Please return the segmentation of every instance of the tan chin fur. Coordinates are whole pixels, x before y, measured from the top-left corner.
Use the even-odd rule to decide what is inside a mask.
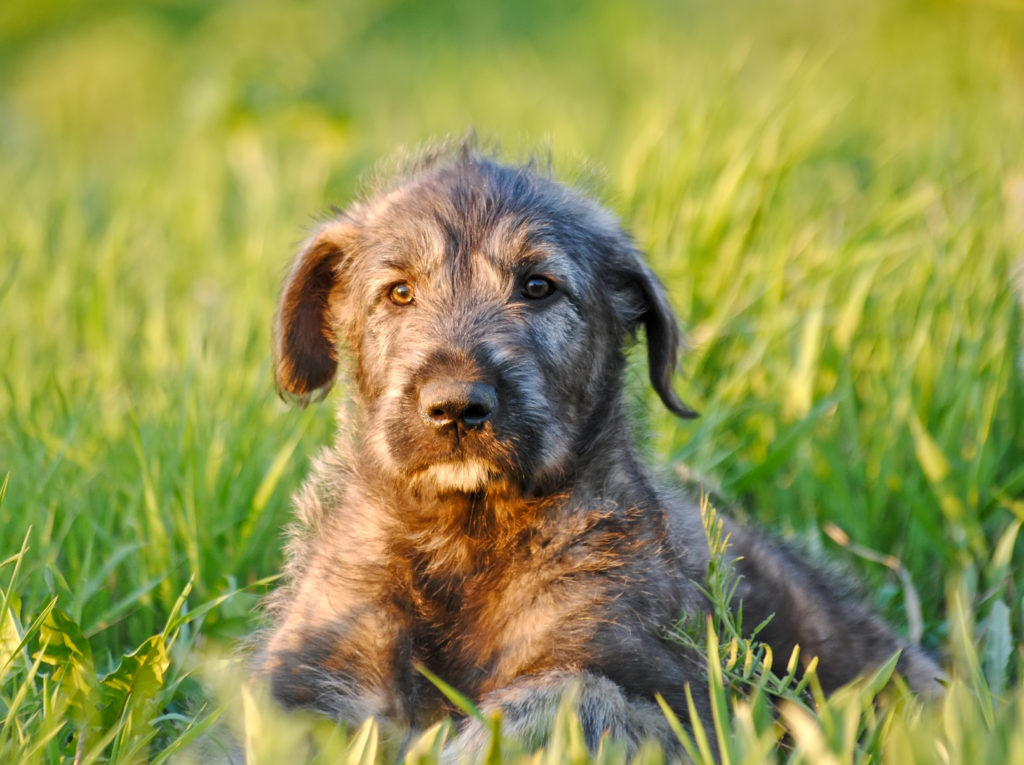
[[[418,472],[413,479],[421,485],[429,485],[441,492],[450,491],[470,493],[483,489],[496,480],[504,482],[500,474],[495,473],[489,463],[483,460],[471,458],[463,461],[448,461],[434,464]]]

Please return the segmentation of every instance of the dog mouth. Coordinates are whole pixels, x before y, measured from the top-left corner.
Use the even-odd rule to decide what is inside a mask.
[[[404,471],[409,478],[421,484],[428,484],[442,491],[475,492],[496,484],[505,484],[515,472],[513,449],[496,436],[491,427],[466,431],[454,425],[442,432],[415,435],[407,433]]]

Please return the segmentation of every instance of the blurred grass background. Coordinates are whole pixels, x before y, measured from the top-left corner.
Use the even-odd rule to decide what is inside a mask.
[[[561,176],[590,178],[648,251],[690,333],[691,345],[680,386],[704,417],[684,424],[649,406],[652,460],[701,477],[728,501],[858,571],[879,610],[904,625],[906,590],[891,569],[853,556],[820,533],[833,522],[860,545],[893,557],[908,573],[922,602],[925,644],[940,651],[980,652],[976,691],[1018,700],[1023,622],[1017,534],[1024,515],[1024,342],[1013,276],[1024,258],[1024,13],[1015,0],[838,0],[570,2],[165,2],[16,0],[0,5],[0,479],[8,478],[0,509],[0,759],[130,761],[171,756],[218,706],[192,675],[198,651],[231,646],[259,622],[254,607],[280,563],[280,530],[311,453],[331,437],[330,405],[291,412],[273,398],[268,334],[275,296],[289,256],[327,206],[351,200],[359,176],[396,149],[472,128],[513,156],[550,151]],[[962,603],[968,625],[957,643],[952,602]],[[1020,725],[985,722],[1004,744]]]

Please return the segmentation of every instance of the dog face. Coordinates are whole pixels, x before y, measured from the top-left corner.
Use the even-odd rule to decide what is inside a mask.
[[[653,383],[668,407],[681,416],[691,415],[669,386],[678,347],[676,323],[661,288],[613,217],[606,210],[526,168],[510,168],[466,151],[413,172],[389,190],[357,204],[320,230],[299,256],[283,291],[278,312],[277,377],[279,389],[304,399],[331,384],[337,364],[335,341],[342,338],[354,357],[354,378],[368,436],[366,444],[383,470],[404,484],[443,492],[516,491],[553,492],[602,430],[609,412],[618,411],[624,341],[641,323],[646,327]]]

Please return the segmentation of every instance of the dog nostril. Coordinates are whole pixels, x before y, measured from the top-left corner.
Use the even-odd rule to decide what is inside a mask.
[[[460,419],[462,423],[468,427],[478,427],[490,419],[491,413],[491,408],[486,403],[478,402],[467,406]]]
[[[458,404],[450,401],[441,401],[436,399],[432,402],[421,402],[421,413],[428,423],[433,427],[442,428],[447,426],[458,419],[461,408]]]
[[[453,418],[449,416],[445,408],[441,406],[436,406],[429,409],[427,416],[432,420],[449,422]]]

